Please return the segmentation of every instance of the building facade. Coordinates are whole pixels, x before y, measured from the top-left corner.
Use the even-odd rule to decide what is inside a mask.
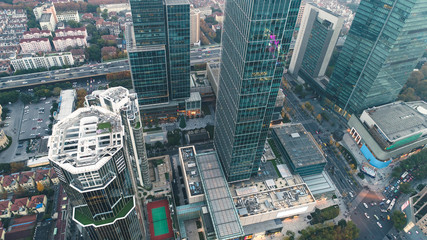
[[[32,53],[47,52],[51,52],[52,50],[50,42],[48,38],[35,38],[31,39],[21,39],[19,44],[21,48],[21,52],[24,53]]]
[[[41,68],[50,68],[56,66],[70,66],[74,65],[74,60],[72,54],[69,52],[64,52],[60,53],[55,53],[47,54],[43,56],[33,56],[28,54],[19,56],[15,59],[11,59],[11,64],[15,70],[25,70]]]
[[[49,159],[63,186],[69,198],[72,208],[72,219],[85,230],[85,234],[91,239],[143,239],[143,231],[140,224],[141,215],[136,209],[136,200],[128,165],[123,140],[124,129],[121,123],[120,116],[104,108],[93,106],[89,108],[80,108],[53,126],[53,133],[49,140]]]
[[[55,31],[55,37],[59,37],[74,36],[83,36],[87,37],[88,36],[87,32],[86,27],[83,27],[79,28],[69,28],[59,29]]]
[[[47,30],[51,31],[51,32],[55,30],[57,22],[55,22],[55,18],[53,14],[51,13],[43,13],[39,21],[40,26],[42,30]]]
[[[64,21],[62,22],[73,21],[80,22],[80,19],[78,11],[66,11],[62,12],[58,12],[57,15],[58,21]]]
[[[66,48],[83,47],[87,46],[87,44],[86,37],[83,35],[79,35],[81,36],[73,36],[57,37],[53,38],[53,43],[56,50],[57,51],[64,51],[68,49]]]
[[[27,39],[42,38],[52,36],[52,33],[50,31],[46,30],[40,30],[36,28],[37,29],[30,29],[30,31],[28,31],[24,32],[22,39]]]
[[[422,0],[382,0],[378,1],[362,0],[358,8],[350,30],[338,59],[327,88],[327,92],[330,98],[336,105],[336,110],[343,115],[358,113],[367,108],[380,105],[394,101],[426,48],[427,36],[425,29],[425,18],[423,13],[427,11],[427,2]]]
[[[190,29],[191,27],[190,34],[190,43],[193,45],[200,45],[200,11],[197,9],[191,9],[190,14]]]
[[[297,76],[300,71],[312,78],[316,78],[324,75],[326,71],[336,43],[341,31],[344,19],[328,10],[317,7],[315,4],[309,3],[305,5],[303,18],[301,22],[293,54],[289,68],[289,72]]]
[[[190,60],[189,56],[190,40],[190,17],[189,2],[185,0],[169,0],[164,2],[159,0],[149,1],[134,1],[130,1],[133,20],[133,45],[129,50],[129,59],[134,87],[138,95],[140,105],[166,104],[173,100],[182,100],[189,97],[190,93]]]
[[[138,186],[144,187],[147,189],[152,189],[152,184],[150,180],[150,176],[143,132],[143,125],[141,124],[141,120],[137,98],[135,93],[130,94],[126,88],[120,87],[115,87],[102,91],[96,91],[86,97],[86,106],[100,106],[109,110],[117,114],[120,114],[125,131],[125,137],[127,144],[127,151],[130,158],[130,165],[134,172],[133,176],[135,176],[137,181]]]
[[[244,3],[240,1],[231,0],[226,2],[226,9],[222,39],[222,47],[219,86],[217,101],[216,123],[214,139],[214,143],[226,175],[229,182],[239,181],[247,179],[258,170],[275,104],[284,69],[285,56],[288,51],[300,5],[300,0],[249,1]]]

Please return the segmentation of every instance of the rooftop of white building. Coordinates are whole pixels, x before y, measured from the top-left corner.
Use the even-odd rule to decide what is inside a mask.
[[[75,174],[83,172],[93,171],[97,170],[105,164],[111,157],[115,153],[122,147],[122,135],[123,129],[119,116],[101,107],[92,106],[87,108],[80,108],[75,111],[54,125],[52,135],[49,139],[49,159],[68,171]]]

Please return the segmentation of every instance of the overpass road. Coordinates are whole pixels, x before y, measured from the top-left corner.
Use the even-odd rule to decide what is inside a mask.
[[[29,87],[43,84],[74,80],[85,78],[89,78],[106,75],[105,74],[131,70],[127,59],[117,61],[87,65],[71,68],[56,70],[35,73],[12,76],[0,78],[0,90],[7,90],[25,87]],[[209,47],[205,47],[191,50],[190,59],[192,65],[197,64],[211,62],[219,59],[220,55],[220,46],[213,46]]]

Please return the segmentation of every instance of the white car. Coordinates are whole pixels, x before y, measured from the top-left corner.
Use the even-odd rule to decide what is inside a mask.
[[[364,207],[367,208],[368,208],[368,205],[365,203],[363,203]]]
[[[365,217],[369,219],[370,218],[368,214],[366,213],[365,212]]]
[[[377,224],[381,229],[382,227],[382,226],[378,221]]]
[[[374,214],[375,219],[378,221],[379,221],[379,217],[378,216]]]

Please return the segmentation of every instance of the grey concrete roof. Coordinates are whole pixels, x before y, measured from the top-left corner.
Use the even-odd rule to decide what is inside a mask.
[[[377,125],[381,130],[391,141],[408,136],[427,128],[427,103],[423,101],[419,101],[407,103],[399,101],[381,106],[368,109],[364,111],[374,120]]]
[[[302,124],[287,124],[282,126],[273,127],[273,130],[278,137],[282,145],[285,149],[288,155],[296,168],[327,162],[322,153],[314,141],[314,140],[310,133],[308,133]]]

